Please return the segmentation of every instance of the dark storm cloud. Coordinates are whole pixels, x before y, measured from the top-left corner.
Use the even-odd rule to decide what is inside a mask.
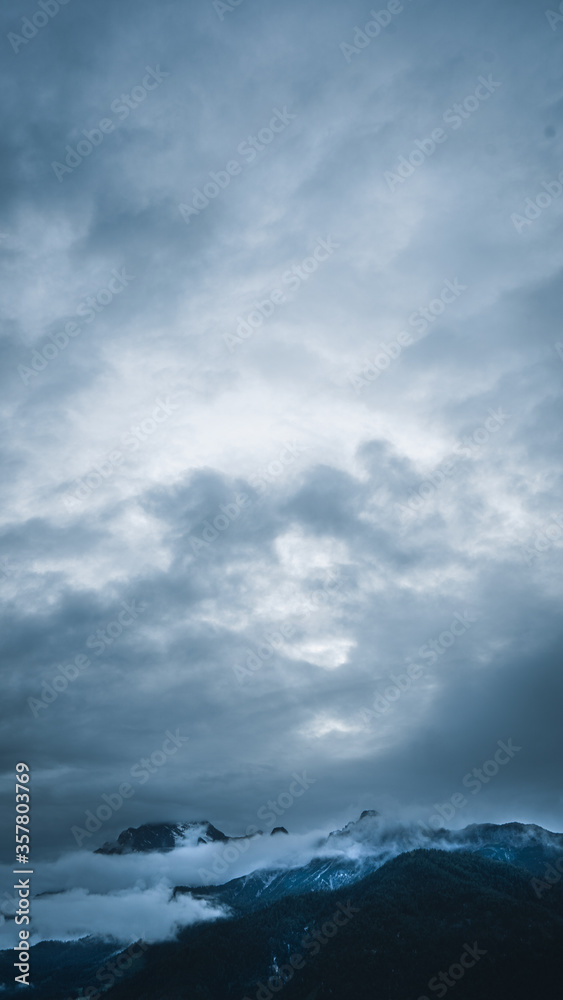
[[[560,750],[555,719],[560,650],[560,474],[563,355],[560,351],[561,201],[556,198],[519,232],[511,219],[561,171],[561,49],[563,30],[553,32],[537,4],[408,2],[390,24],[347,61],[341,49],[370,18],[367,5],[243,3],[221,20],[211,4],[70,1],[16,53],[6,38],[37,5],[12,3],[1,12],[6,100],[0,154],[0,259],[4,277],[2,349],[3,415],[7,423],[0,583],[5,601],[6,716],[0,733],[7,777],[17,756],[33,765],[37,852],[75,847],[69,830],[177,728],[190,740],[100,832],[100,842],[146,820],[208,818],[236,834],[297,769],[309,769],[316,782],[286,819],[292,829],[339,822],[372,805],[422,816],[457,790],[463,774],[487,760],[498,739],[513,737],[523,750],[456,820],[521,818],[562,827],[555,763]],[[374,719],[374,702],[412,662],[423,664],[423,675]],[[448,135],[399,183],[385,180],[437,127]],[[108,117],[114,126],[86,156],[68,154]],[[474,95],[482,77],[490,90],[452,127],[453,106]],[[309,273],[305,265],[319,239],[334,241],[334,253]],[[270,314],[233,347],[239,323],[260,307]],[[430,657],[458,615],[472,626]],[[83,654],[92,662],[65,683],[59,670]],[[106,293],[115,270],[133,275],[121,292]],[[42,708],[31,707],[58,675],[56,697]],[[194,216],[179,212],[211,183]],[[123,604],[144,609],[124,626]],[[149,67],[161,82],[141,95]],[[275,135],[268,125],[278,112],[287,122]],[[241,168],[227,183],[222,174],[233,159]]]

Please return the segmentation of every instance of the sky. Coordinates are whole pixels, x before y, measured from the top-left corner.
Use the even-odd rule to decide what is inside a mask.
[[[1,8],[3,123],[0,139],[0,223],[3,456],[0,585],[3,599],[2,852],[11,858],[15,764],[23,760],[31,769],[33,851],[42,858],[93,848],[142,822],[208,820],[230,835],[256,826],[283,825],[293,833],[340,826],[366,809],[427,821],[441,805],[451,826],[517,820],[563,830],[561,704],[563,498],[561,488],[563,196],[563,16],[532,0],[454,5],[443,0],[406,0],[372,8],[358,2],[189,2],[52,0],[12,0]],[[99,827],[81,839],[72,832],[105,805]]]

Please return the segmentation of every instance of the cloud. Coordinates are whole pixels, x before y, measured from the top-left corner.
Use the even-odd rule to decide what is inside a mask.
[[[321,858],[347,868],[350,878],[374,869],[402,852],[430,846],[445,850],[473,849],[501,841],[504,849],[541,845],[558,848],[558,837],[537,828],[507,828],[494,832],[488,826],[481,830],[471,827],[448,833],[446,811],[413,817],[411,810],[398,809],[387,801],[387,815],[366,815],[335,832],[317,829],[301,835],[253,836],[237,841],[178,847],[167,853],[128,854],[120,856],[97,855],[82,851],[64,854],[55,861],[44,863],[34,877],[32,945],[44,940],[76,940],[90,935],[125,944],[141,939],[149,943],[173,939],[181,928],[196,922],[231,918],[230,909],[185,892],[174,895],[174,886],[199,888],[208,885],[220,885],[248,875],[272,871],[291,873]],[[0,928],[0,948],[11,948],[17,936],[13,923],[6,918]],[[16,912],[9,899],[4,899],[1,908],[6,917]],[[511,742],[507,744],[514,756],[521,751]],[[511,763],[503,749],[504,766]]]
[[[180,895],[171,899],[170,887],[163,882],[151,888],[139,887],[101,894],[78,888],[34,900],[32,946],[44,940],[70,941],[91,936],[126,944],[142,939],[150,944],[175,938],[180,928],[196,922],[216,920],[229,916],[224,908],[213,906],[202,900],[197,900],[188,895]],[[1,948],[12,948],[13,930],[5,924],[0,930]]]
[[[230,834],[244,830],[297,769],[308,768],[318,782],[287,817],[290,831],[340,825],[379,798],[421,811],[445,799],[501,738],[520,738],[526,750],[494,790],[469,802],[467,818],[526,819],[561,828],[562,818],[554,760],[561,747],[552,709],[559,686],[561,542],[553,518],[560,516],[562,363],[557,351],[561,310],[561,199],[519,234],[510,219],[560,168],[560,39],[529,0],[467,6],[413,4],[348,64],[339,48],[367,18],[362,4],[245,3],[221,22],[210,5],[168,4],[166,19],[154,1],[101,3],[93,10],[70,4],[0,69],[7,95],[0,161],[0,265],[5,282],[1,375],[4,420],[0,586],[6,610],[1,642],[9,671],[5,686],[6,718],[0,736],[10,790],[15,758],[29,760],[33,777],[35,852],[49,859],[74,846],[71,830],[131,776],[135,763],[156,751],[170,728],[191,737],[186,749],[153,774],[87,844],[93,848],[131,824],[208,818]],[[422,649],[467,610],[478,620],[371,729],[361,714]],[[491,74],[502,86],[391,193],[383,175],[442,123],[444,114]],[[312,252],[319,237],[340,243],[338,250],[233,353],[223,339]],[[297,116],[187,226],[179,211],[271,118],[284,107]],[[155,65],[169,75],[60,183],[51,167],[127,95]],[[122,267],[136,278],[57,352],[55,339]],[[358,394],[349,380],[403,332],[413,341]],[[88,643],[134,600],[147,610],[97,655]],[[77,657],[88,653],[91,664],[35,716],[30,706]],[[473,435],[499,407],[511,418],[476,449]],[[272,647],[247,683],[239,683],[235,669]],[[178,407],[155,429],[152,413],[163,395]],[[439,295],[454,280],[467,289],[442,312]],[[0,14],[5,35],[25,15],[8,7]],[[404,512],[414,491],[433,484],[420,509]],[[71,507],[66,502],[89,478],[97,485]],[[471,444],[442,483],[440,469]],[[435,312],[421,332],[420,315],[437,301]],[[33,353],[51,343],[45,368]],[[41,370],[23,380],[34,357]],[[296,460],[282,463],[289,442]]]

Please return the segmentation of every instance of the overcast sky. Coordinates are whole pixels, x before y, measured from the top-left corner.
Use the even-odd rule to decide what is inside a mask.
[[[374,22],[367,2],[243,0],[230,9],[209,0],[70,0],[50,17],[32,0],[2,6],[4,122],[1,132],[2,412],[5,422],[2,512],[4,850],[10,853],[14,763],[24,759],[32,769],[35,854],[77,849],[70,831],[126,781],[134,791],[84,848],[146,821],[208,819],[229,833],[240,833],[304,771],[312,783],[279,818],[292,831],[344,823],[366,808],[427,818],[508,740],[521,749],[457,811],[451,825],[515,819],[563,830],[560,775],[563,503],[561,487],[563,196],[563,23],[534,0],[392,2]]]

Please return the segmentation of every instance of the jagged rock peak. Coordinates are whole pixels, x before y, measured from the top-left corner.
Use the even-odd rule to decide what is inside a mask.
[[[367,825],[363,823],[364,820],[379,819],[381,818],[379,813],[375,810],[364,810],[358,819],[348,822],[342,829],[333,831],[328,835],[328,839],[335,837],[349,836],[356,832],[356,828],[362,829]]]
[[[137,828],[129,828],[121,833],[115,842],[107,842],[94,853],[113,854],[144,853],[155,851],[167,852],[181,846],[191,846],[220,841],[229,841],[228,837],[206,820],[186,823],[176,824],[159,823],[155,824],[145,824]]]

